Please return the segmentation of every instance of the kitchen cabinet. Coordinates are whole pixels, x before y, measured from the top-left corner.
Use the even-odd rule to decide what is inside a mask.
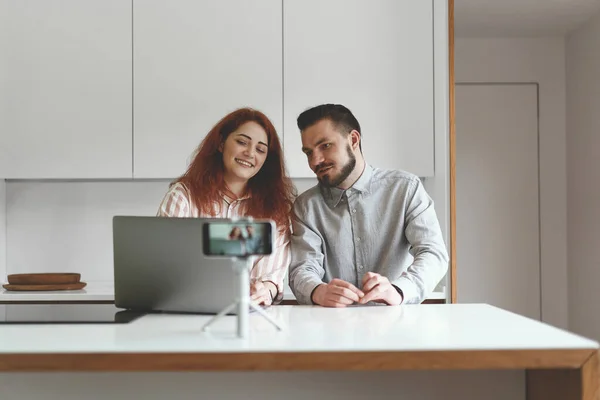
[[[28,179],[61,178],[130,178],[132,173],[131,106],[132,101],[131,78],[131,2],[119,0],[96,0],[92,1],[70,0],[0,0],[0,177]]]
[[[434,81],[433,0],[283,0],[284,53],[284,148],[289,171],[293,177],[313,177],[301,148],[301,138],[296,123],[297,116],[305,109],[323,103],[340,103],[348,107],[357,118],[362,127],[363,151],[367,161],[378,167],[403,169],[423,177],[434,176]],[[440,95],[447,95],[440,90]]]
[[[348,105],[362,125],[363,148],[367,161],[378,167],[403,169],[423,177],[434,176],[434,98],[448,94],[434,84],[434,49],[448,44],[435,42],[433,0],[253,0],[170,0],[86,0],[0,0],[0,102],[0,177],[11,179],[175,178],[184,172],[198,144],[219,119],[236,108],[248,106],[261,110],[272,120],[283,142],[288,171],[293,178],[314,177],[301,150],[301,144],[295,118],[305,109],[328,101]]]
[[[240,107],[249,106],[264,112],[271,120],[280,134],[282,125],[282,1],[264,0],[210,0],[206,1],[184,0],[134,0],[133,32],[134,44],[134,178],[173,178],[184,172],[196,148],[209,130],[226,114]]]

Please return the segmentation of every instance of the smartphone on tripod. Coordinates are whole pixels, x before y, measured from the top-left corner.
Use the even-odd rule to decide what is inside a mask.
[[[274,221],[266,219],[252,219],[248,218],[236,219],[229,219],[215,218],[214,221],[205,222],[203,226],[203,253],[208,256],[221,257],[244,257],[254,255],[258,256],[263,255],[270,255],[273,251],[274,244],[275,226]]]

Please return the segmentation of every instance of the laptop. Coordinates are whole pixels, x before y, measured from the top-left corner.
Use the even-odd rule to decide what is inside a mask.
[[[183,218],[132,216],[114,216],[113,221],[115,307],[133,310],[212,314],[217,314],[234,301],[237,296],[237,282],[230,258],[207,257],[203,253],[203,224],[212,220],[205,218]]]

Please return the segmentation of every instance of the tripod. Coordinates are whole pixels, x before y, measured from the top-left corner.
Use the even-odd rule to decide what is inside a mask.
[[[248,322],[250,309],[251,308],[268,321],[278,330],[283,330],[271,316],[270,316],[258,305],[254,302],[250,300],[250,290],[249,273],[253,264],[251,255],[244,257],[234,257],[232,260],[232,266],[236,274],[238,285],[238,298],[231,304],[226,307],[211,319],[203,326],[202,331],[207,331],[210,325],[232,311],[237,307],[237,336],[240,338],[247,338],[249,333],[249,326]]]

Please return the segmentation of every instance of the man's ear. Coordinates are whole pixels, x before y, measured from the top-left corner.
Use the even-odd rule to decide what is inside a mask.
[[[355,150],[359,148],[361,139],[361,133],[356,130],[352,130],[349,135],[350,135],[351,145],[352,149]]]

